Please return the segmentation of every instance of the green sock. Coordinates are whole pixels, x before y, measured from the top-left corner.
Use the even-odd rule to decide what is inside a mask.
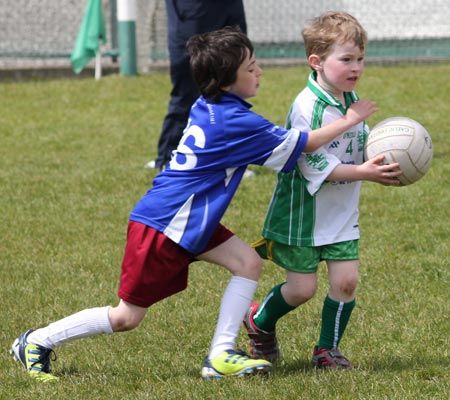
[[[271,332],[275,330],[275,325],[280,318],[295,308],[286,303],[281,293],[281,288],[284,283],[282,283],[272,288],[269,292],[264,300],[260,305],[254,317],[254,324],[260,329],[267,332]]]
[[[356,303],[355,300],[348,302],[338,302],[333,300],[327,295],[324,301],[322,313],[322,324],[318,346],[318,348],[337,348],[343,335],[351,315]]]

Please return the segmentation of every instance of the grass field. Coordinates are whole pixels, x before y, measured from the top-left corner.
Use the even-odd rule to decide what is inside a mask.
[[[388,188],[365,182],[361,200],[361,276],[356,307],[340,348],[357,365],[354,371],[334,372],[315,371],[310,365],[311,350],[318,337],[321,305],[327,289],[324,265],[321,269],[317,297],[279,322],[278,332],[284,357],[268,380],[259,378],[203,382],[198,374],[214,330],[221,295],[230,276],[218,267],[202,263],[192,264],[188,290],[153,306],[139,328],[129,333],[85,339],[57,349],[58,360],[52,364],[60,383],[46,384],[31,381],[7,353],[14,338],[28,328],[41,326],[82,309],[115,303],[128,214],[133,206],[150,185],[155,173],[142,167],[155,155],[156,143],[170,92],[168,74],[159,73],[133,78],[110,76],[98,82],[91,80],[44,81],[0,84],[0,188],[0,275],[1,295],[0,322],[0,399],[262,399],[448,399],[450,395],[450,265],[449,223],[450,149],[450,64],[409,66],[368,66],[358,91],[361,97],[375,99],[381,110],[368,121],[371,126],[385,117],[401,115],[417,119],[430,131],[435,149],[433,165],[427,175],[416,184],[403,188]],[[259,237],[276,174],[254,166],[257,176],[243,181],[223,222],[249,243]],[[296,93],[303,87],[309,70],[305,67],[265,70],[259,96],[253,100],[254,110],[281,124]],[[285,277],[281,269],[267,262],[255,297],[259,301],[269,289]],[[246,336],[242,329],[237,344],[246,350]]]

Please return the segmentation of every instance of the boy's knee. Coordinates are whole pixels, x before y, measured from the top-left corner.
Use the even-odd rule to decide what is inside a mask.
[[[252,251],[247,254],[247,256],[243,262],[242,265],[241,275],[247,278],[257,280],[262,271],[263,265],[262,260],[256,251]]]
[[[312,284],[308,285],[303,284],[299,285],[293,287],[292,284],[286,284],[282,289],[282,293],[288,303],[293,306],[297,306],[302,304],[310,300],[316,294],[317,286]]]
[[[314,286],[310,286],[302,288],[300,292],[305,302],[306,301],[307,301],[314,297],[314,294],[315,296],[317,290],[317,286],[315,284]]]
[[[358,283],[358,276],[349,276],[341,282],[340,286],[340,290],[347,295],[353,295],[356,290]]]
[[[124,308],[120,306],[110,309],[109,316],[111,327],[114,332],[122,332],[129,331],[135,329],[139,325],[143,318],[145,314],[141,313],[133,312],[128,309]]]
[[[140,324],[141,320],[136,319],[132,318],[119,316],[119,317],[111,321],[111,325],[114,332],[122,332],[129,331],[134,329]]]

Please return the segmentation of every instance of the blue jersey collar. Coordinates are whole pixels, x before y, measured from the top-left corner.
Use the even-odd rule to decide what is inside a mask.
[[[244,106],[249,109],[254,106],[253,105],[245,100],[238,96],[233,93],[229,92],[223,92],[222,97],[220,101],[220,103],[225,102],[235,102],[237,101],[244,105]]]

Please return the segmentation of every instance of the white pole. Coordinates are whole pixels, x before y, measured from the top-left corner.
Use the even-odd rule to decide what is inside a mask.
[[[101,50],[99,49],[96,54],[95,61],[95,80],[99,80],[101,78],[102,74],[101,55]]]
[[[135,0],[117,0],[117,13],[119,33],[120,70],[123,75],[132,76],[137,75],[136,32],[137,4]]]

